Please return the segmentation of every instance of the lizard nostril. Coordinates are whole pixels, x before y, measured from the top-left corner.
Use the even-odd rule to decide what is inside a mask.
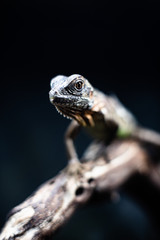
[[[51,89],[49,93],[49,97],[52,98],[53,98],[58,95],[58,92]]]

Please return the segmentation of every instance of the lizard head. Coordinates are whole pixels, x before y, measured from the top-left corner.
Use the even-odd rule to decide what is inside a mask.
[[[59,75],[52,79],[50,85],[51,85],[51,89],[49,93],[50,102],[55,106],[58,111],[66,117],[78,120],[78,116],[82,116],[85,111],[91,109],[93,104],[93,100],[92,98],[93,92],[93,88],[86,78],[85,80],[83,76],[76,74],[74,74],[68,77],[61,75]]]

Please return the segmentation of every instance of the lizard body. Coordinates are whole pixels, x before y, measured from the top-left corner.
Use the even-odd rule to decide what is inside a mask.
[[[51,89],[49,93],[50,100],[51,102],[61,114],[73,120],[67,130],[65,137],[66,147],[69,159],[77,159],[77,155],[74,147],[73,140],[82,125],[95,139],[100,140],[107,144],[116,137],[125,137],[130,136],[135,134],[139,128],[138,124],[133,116],[119,101],[116,97],[110,96],[104,94],[100,91],[93,88],[89,81],[82,76],[78,74],[74,74],[68,77],[61,75],[59,75],[51,80]],[[160,143],[160,139],[158,136],[158,143]]]

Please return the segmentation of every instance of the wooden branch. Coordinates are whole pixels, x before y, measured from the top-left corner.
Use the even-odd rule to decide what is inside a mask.
[[[120,186],[133,174],[137,172],[150,176],[157,183],[160,179],[160,174],[154,171],[154,165],[151,161],[153,157],[137,140],[126,139],[128,140],[117,140],[107,147],[100,143],[93,143],[87,150],[83,158],[81,163],[75,163],[69,164],[56,176],[42,185],[27,199],[21,204],[16,207],[12,210],[8,219],[0,235],[0,240],[34,240],[45,239],[45,237],[53,233],[66,222],[80,205],[87,203],[95,191],[96,192],[112,191]]]

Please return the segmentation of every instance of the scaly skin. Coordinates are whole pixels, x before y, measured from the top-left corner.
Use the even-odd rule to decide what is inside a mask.
[[[77,155],[74,147],[73,140],[77,133],[80,126],[83,126],[95,139],[103,141],[107,144],[109,142],[116,137],[125,137],[130,136],[134,132],[137,127],[136,121],[129,111],[127,111],[119,101],[115,97],[106,95],[96,89],[94,89],[87,79],[80,75],[75,74],[68,77],[60,75],[56,77],[51,80],[51,89],[49,95],[51,103],[55,106],[58,111],[66,117],[73,119],[73,120],[66,133],[65,137],[67,150],[69,159],[77,159]]]
[[[65,142],[69,160],[73,160],[70,162],[78,162],[78,158],[73,142],[73,140],[76,136],[81,126],[82,126],[97,140],[103,141],[104,144],[109,144],[109,142],[115,138],[130,137],[136,138],[142,142],[156,146],[160,150],[160,134],[157,133],[151,130],[145,129],[141,127],[137,124],[135,119],[129,111],[113,96],[108,96],[104,94],[98,90],[93,88],[89,81],[82,76],[77,74],[74,74],[68,77],[60,75],[56,77],[51,80],[51,89],[49,95],[51,103],[55,106],[58,111],[66,117],[73,119],[66,132],[65,137]]]

